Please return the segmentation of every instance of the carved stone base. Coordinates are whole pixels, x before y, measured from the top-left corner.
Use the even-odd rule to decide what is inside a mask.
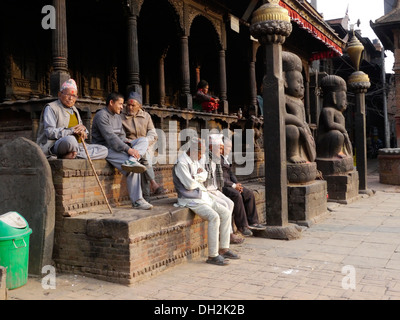
[[[353,158],[351,157],[345,157],[347,158],[335,159],[331,159],[317,158],[316,161],[318,170],[322,171],[323,176],[327,175],[340,174],[349,172],[353,170],[354,169]]]
[[[333,202],[337,202],[346,204],[350,203],[359,198],[359,178],[358,171],[354,170],[345,174],[335,175],[327,175],[323,177],[327,181],[328,189],[328,201]]]
[[[299,239],[301,236],[302,228],[299,226],[295,224],[288,224],[285,226],[267,226],[266,230],[252,230],[254,236],[259,237],[272,239],[283,240],[292,240]]]
[[[310,162],[308,163],[298,164],[288,163],[287,166],[287,176],[289,183],[306,183],[315,180],[317,175],[317,164],[314,162]]]
[[[308,185],[288,185],[288,213],[289,221],[301,225],[309,227],[323,214],[327,213],[327,182],[322,180],[316,180]]]

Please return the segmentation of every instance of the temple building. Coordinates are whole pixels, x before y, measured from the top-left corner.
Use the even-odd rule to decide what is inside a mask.
[[[18,2],[7,0],[1,2],[0,56],[3,62],[0,69],[0,144],[20,136],[35,140],[40,114],[44,106],[55,98],[62,82],[71,77],[77,81],[79,97],[77,103],[85,123],[89,128],[92,115],[104,105],[105,98],[111,91],[118,91],[126,95],[130,90],[142,92],[145,109],[151,114],[156,127],[168,132],[170,120],[175,121],[174,130],[179,131],[184,128],[205,129],[244,128],[246,120],[250,114],[260,114],[256,107],[264,72],[264,55],[257,41],[250,36],[249,28],[253,10],[261,5],[263,1],[193,0],[129,0],[123,1],[101,0],[75,1],[55,0],[51,5],[46,1],[28,1]],[[309,123],[315,122],[311,116],[310,103],[315,99],[315,92],[310,81],[313,72],[312,61],[329,59],[342,55],[345,43],[308,1],[301,0],[284,0],[279,4],[288,10],[292,21],[293,31],[283,48],[300,56],[302,60],[306,91],[305,102]],[[200,79],[208,80],[211,92],[221,99],[219,111],[212,114],[194,109],[193,96]],[[13,12],[18,12],[18,19],[14,18]]]

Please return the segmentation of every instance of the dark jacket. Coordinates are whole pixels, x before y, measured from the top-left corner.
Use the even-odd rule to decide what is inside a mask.
[[[224,157],[221,154],[221,162],[223,173],[224,183],[224,187],[230,187],[234,184],[238,183],[238,181],[236,177],[232,171],[232,164],[227,164],[225,161]]]

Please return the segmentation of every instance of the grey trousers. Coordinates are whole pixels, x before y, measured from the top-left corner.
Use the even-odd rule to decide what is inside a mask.
[[[121,166],[125,161],[129,159],[129,154],[122,152],[117,152],[112,149],[108,149],[108,155],[106,159],[109,162],[123,174],[127,177],[127,187],[130,199],[132,204],[139,199],[143,198],[141,186],[141,175],[136,173],[128,173],[122,170]],[[146,152],[148,145],[148,140],[145,138],[139,138],[132,141],[131,144],[134,149],[138,150],[141,156]]]
[[[67,136],[57,140],[54,146],[54,152],[60,159],[68,153],[73,151],[77,151],[77,158],[88,159],[82,143],[78,143],[77,139],[73,136]],[[107,147],[101,145],[95,144],[86,144],[87,149],[89,155],[92,160],[103,159],[107,158],[108,151]]]

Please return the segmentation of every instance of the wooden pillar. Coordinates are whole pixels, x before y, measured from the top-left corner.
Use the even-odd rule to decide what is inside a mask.
[[[164,68],[165,54],[162,54],[159,60],[159,105],[161,106],[165,106],[165,75]]]
[[[292,27],[287,10],[279,6],[279,0],[267,0],[261,7],[254,12],[250,32],[265,47],[266,71],[263,83],[264,117],[264,136],[265,168],[265,189],[267,229],[254,234],[263,237],[289,240],[301,237],[297,227],[288,223],[288,196],[286,154],[286,135],[284,113],[285,115],[285,104],[284,83],[282,75],[282,45],[291,32]]]
[[[50,91],[52,96],[57,96],[60,88],[63,83],[71,77],[68,73],[68,56],[67,35],[66,12],[66,5],[65,0],[54,0],[53,5],[55,9],[56,15],[56,28],[52,30],[52,62],[53,70],[50,76]]]
[[[128,17],[128,32],[127,47],[128,51],[127,72],[127,92],[134,91],[142,94],[142,89],[140,85],[139,66],[138,42],[137,29],[137,15],[131,12]]]
[[[219,69],[220,69],[219,73],[220,97],[219,95],[220,101],[221,109],[219,109],[223,111],[223,114],[229,114],[229,111],[227,97],[227,93],[226,72],[225,49],[224,51],[222,48],[219,52]]]
[[[181,108],[193,109],[193,102],[192,97],[190,91],[190,72],[189,55],[188,36],[184,34],[181,38],[181,71],[182,83],[180,100],[180,104]]]

